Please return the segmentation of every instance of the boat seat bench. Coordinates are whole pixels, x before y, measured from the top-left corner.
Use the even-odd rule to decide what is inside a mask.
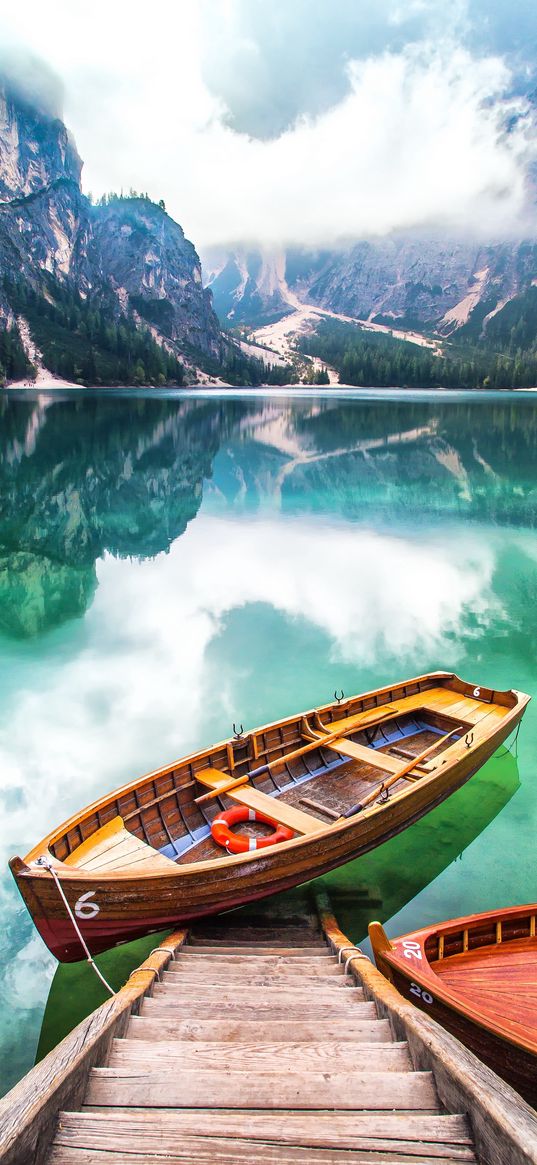
[[[122,816],[117,816],[96,831],[82,843],[64,860],[64,864],[92,872],[135,868],[135,872],[162,869],[175,869],[175,863],[126,829]]]
[[[391,756],[377,749],[369,748],[347,739],[344,738],[322,746],[345,757],[358,760],[381,771],[396,774],[403,766],[401,760]],[[319,743],[322,744],[322,738]]]
[[[221,784],[226,786],[225,796],[237,803],[258,811],[266,815],[279,824],[284,825],[303,835],[320,832],[326,828],[326,824],[309,814],[303,812],[277,798],[268,795],[248,785],[243,784],[235,789],[229,787],[229,776],[213,767],[196,772],[195,776],[198,781],[212,789],[217,790]]]

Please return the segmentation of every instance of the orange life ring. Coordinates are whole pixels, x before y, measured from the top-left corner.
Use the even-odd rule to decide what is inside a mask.
[[[237,853],[252,851],[292,839],[294,835],[292,830],[273,821],[267,816],[255,810],[242,806],[237,806],[221,813],[211,822],[211,834],[215,841],[230,852]],[[261,837],[249,837],[239,833],[232,832],[230,827],[246,821],[255,821],[264,823],[274,828],[274,833],[269,836]]]

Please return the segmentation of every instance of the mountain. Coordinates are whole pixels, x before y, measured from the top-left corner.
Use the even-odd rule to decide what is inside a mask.
[[[335,312],[400,328],[410,328],[449,337],[478,314],[481,325],[503,308],[505,304],[528,289],[537,275],[537,242],[517,241],[485,245],[464,239],[424,236],[416,234],[358,243],[344,251],[322,255],[291,252],[287,260],[287,280],[299,297]]]
[[[199,256],[179,225],[166,213],[163,203],[155,204],[145,195],[109,196],[94,206],[82,193],[80,182],[82,162],[63,122],[49,111],[31,104],[5,79],[0,83],[0,320],[11,337],[20,365],[20,351],[14,326],[18,326],[28,362],[43,355],[49,369],[79,380],[115,381],[152,379],[156,383],[182,379],[182,362],[220,364],[225,354],[222,334],[212,306],[211,293],[203,288]]]
[[[272,254],[235,249],[229,252],[214,250],[206,255],[206,267],[216,309],[223,325],[244,324],[259,328],[304,304],[356,319],[450,338],[469,325],[476,338],[487,331],[489,321],[504,310],[506,305],[526,294],[537,281],[537,239],[484,243],[461,238],[444,238],[416,233],[360,242],[333,250],[308,251],[294,248]]]
[[[268,253],[238,247],[230,251],[216,247],[208,251],[206,259],[208,273],[207,280],[213,295],[214,308],[223,326],[232,327],[244,323],[249,325],[262,326],[278,320],[290,310],[282,291],[282,282],[285,277],[286,257],[284,252]]]

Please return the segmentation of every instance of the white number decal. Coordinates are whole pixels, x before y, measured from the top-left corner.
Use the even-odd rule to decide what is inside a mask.
[[[402,947],[403,945],[403,953],[405,957],[410,958],[414,957],[421,961],[422,957],[421,949],[419,943],[413,940],[403,940]]]
[[[75,915],[81,919],[90,919],[96,917],[101,907],[95,902],[89,900],[93,897],[95,892],[89,891],[82,895],[77,901],[74,908]]]
[[[418,984],[412,982],[410,986],[410,993],[420,998],[425,1003],[429,1005],[433,1003],[433,998],[431,994],[427,991],[422,989]]]
[[[480,696],[480,689],[481,688],[478,687],[474,688],[473,695],[474,697],[479,698]]]

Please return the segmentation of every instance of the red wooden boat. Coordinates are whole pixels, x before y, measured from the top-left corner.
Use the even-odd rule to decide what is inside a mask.
[[[464,682],[449,672],[436,672],[325,705],[217,744],[133,781],[77,813],[34,846],[24,859],[16,857],[10,864],[20,892],[44,940],[59,959],[69,961],[84,957],[71,914],[93,954],[149,932],[229,909],[303,883],[365,853],[407,827],[454,792],[480,768],[518,725],[530,697],[515,691],[500,692]],[[231,831],[239,806],[244,820],[239,838]]]
[[[445,921],[389,941],[380,923],[371,923],[369,932],[377,966],[403,995],[445,1027],[511,1085],[533,1106],[537,1106],[537,948],[536,925],[537,907],[537,903]]]

